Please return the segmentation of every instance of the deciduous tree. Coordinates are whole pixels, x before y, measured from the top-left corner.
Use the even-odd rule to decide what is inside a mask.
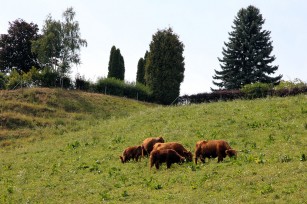
[[[81,63],[80,57],[80,53],[81,47],[87,46],[86,40],[81,38],[80,30],[78,21],[75,21],[75,12],[71,6],[63,14],[63,22],[54,20],[52,18],[50,15],[46,18],[42,36],[38,40],[33,43],[32,50],[38,54],[38,58],[44,66],[48,66],[52,65],[53,68],[63,76],[69,72],[73,63],[77,65]]]
[[[38,30],[39,30],[37,25],[33,23],[28,23],[21,19],[18,19],[9,23],[8,34],[1,34],[0,39],[0,70],[5,73],[10,72],[14,67],[19,72],[27,72],[34,66],[38,68],[38,62],[36,56],[31,50],[32,41],[38,39]]]

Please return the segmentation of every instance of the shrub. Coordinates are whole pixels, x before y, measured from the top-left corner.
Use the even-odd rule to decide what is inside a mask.
[[[19,73],[14,69],[7,78],[6,88],[11,89],[15,89],[21,87],[31,87],[35,86],[48,87],[57,87],[70,88],[72,87],[71,80],[68,76],[61,77],[59,73],[47,67],[40,71],[34,67],[33,67],[26,73]],[[1,84],[0,87],[1,89]]]
[[[84,76],[80,77],[82,76],[77,75],[75,79],[75,88],[79,90],[88,91],[89,91],[91,86],[91,82],[86,80]]]
[[[242,98],[244,98],[244,94],[239,90],[217,90],[211,93],[203,93],[187,96],[189,95],[185,95],[178,98],[178,104],[200,103],[208,102],[225,101],[237,99]]]
[[[256,98],[260,98],[268,96],[266,95],[271,95],[270,92],[272,90],[272,86],[271,84],[263,83],[256,83],[252,84],[248,84],[244,86],[243,87],[241,90],[245,95],[245,97],[251,99]]]
[[[52,69],[52,68],[47,67],[43,69],[40,75],[40,85],[43,87],[57,87],[70,88],[72,87],[71,80],[68,76],[65,76],[61,77],[60,73],[57,72]]]
[[[11,90],[12,89],[14,89],[18,87],[16,86],[21,86],[22,77],[18,72],[17,70],[13,69],[9,76],[8,75],[8,79],[7,82],[6,87]]]
[[[41,84],[39,84],[43,87],[56,87],[59,76],[60,75],[56,72],[55,72],[50,68],[47,67],[43,69],[41,73],[40,80]]]
[[[307,86],[306,82],[305,84],[302,80],[296,78],[292,81],[286,81],[282,80],[279,84],[280,85],[275,86],[274,89],[275,90],[282,90],[287,89],[289,90],[295,88],[302,88]]]
[[[134,83],[124,82],[124,81],[113,78],[99,78],[94,88],[96,92],[113,95],[135,99],[145,101],[152,101],[152,94],[149,88],[139,83]]]

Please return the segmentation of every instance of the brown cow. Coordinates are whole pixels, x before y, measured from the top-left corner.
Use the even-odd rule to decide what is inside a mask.
[[[150,167],[151,169],[154,164],[157,170],[158,169],[159,169],[160,164],[165,163],[166,163],[168,169],[169,167],[170,169],[171,164],[175,163],[179,163],[179,164],[183,162],[185,158],[179,155],[175,150],[169,149],[165,149],[161,150],[153,150],[150,154]]]
[[[146,155],[147,156],[149,155],[153,148],[154,144],[159,142],[160,143],[164,143],[164,139],[161,137],[157,137],[155,138],[147,138],[143,141],[142,146],[142,156]]]
[[[236,156],[237,154],[236,150],[232,149],[226,141],[222,140],[211,140],[207,141],[200,141],[196,143],[195,154],[195,164],[197,164],[197,161],[199,157],[204,164],[205,162],[205,158],[214,158],[218,157],[218,162],[221,162],[226,156],[227,155],[230,157]]]
[[[140,156],[141,158],[142,153],[142,149],[141,146],[134,146],[126,148],[123,152],[123,154],[120,158],[123,164],[124,163],[128,161],[130,161],[130,159],[135,159],[137,162]]]
[[[192,153],[184,148],[182,144],[175,142],[170,142],[166,143],[157,143],[153,146],[153,150],[171,149],[175,150],[180,156],[185,157],[186,161],[187,161],[191,162],[193,157]]]

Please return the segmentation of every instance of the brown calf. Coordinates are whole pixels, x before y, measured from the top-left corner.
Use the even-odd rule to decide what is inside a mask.
[[[137,162],[140,156],[141,158],[142,153],[142,149],[141,146],[131,146],[133,147],[129,147],[124,150],[122,156],[120,156],[120,158],[122,162],[123,163],[124,163],[130,160],[131,159],[135,159]]]
[[[150,167],[151,169],[154,164],[157,170],[158,169],[159,169],[160,164],[165,163],[166,163],[168,169],[172,165],[170,164],[177,163],[181,164],[180,163],[184,162],[184,157],[180,156],[177,152],[171,149],[164,149],[162,150],[153,150],[150,154]]]

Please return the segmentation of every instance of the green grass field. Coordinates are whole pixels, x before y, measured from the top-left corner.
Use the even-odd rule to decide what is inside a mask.
[[[72,91],[66,91],[55,89],[27,89],[23,90],[0,92],[0,120],[1,124],[0,137],[0,203],[307,203],[307,162],[305,156],[307,152],[307,95],[283,98],[269,98],[254,100],[241,100],[195,105],[164,107],[116,97]],[[195,143],[200,140],[219,139],[227,140],[234,149],[239,150],[237,159],[226,158],[222,163],[217,163],[217,158],[203,164],[185,163],[181,165],[173,164],[169,170],[164,163],[159,170],[149,168],[148,158],[144,158],[139,162],[120,163],[119,156],[126,147],[140,144],[147,137],[163,136],[166,141],[176,141],[181,143],[188,149],[194,152]]]

